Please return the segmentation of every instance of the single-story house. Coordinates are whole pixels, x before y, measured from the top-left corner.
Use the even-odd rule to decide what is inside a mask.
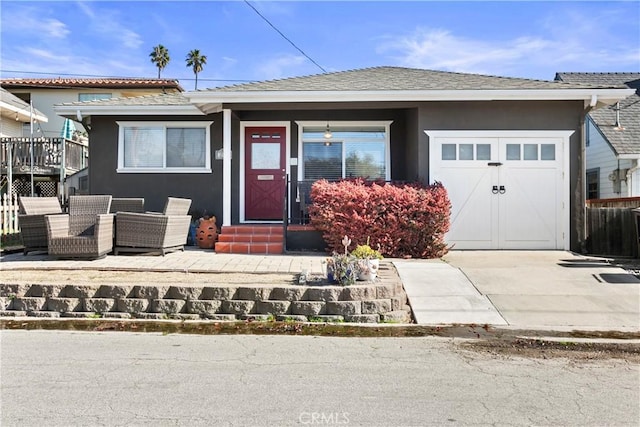
[[[634,197],[640,196],[640,73],[625,72],[607,73],[559,72],[554,79],[566,82],[605,85],[624,85],[635,90],[631,95],[617,103],[591,112],[587,115],[586,142],[586,171],[587,199],[600,199]]]
[[[452,203],[451,229],[446,240],[460,249],[581,249],[584,239],[584,123],[587,112],[621,101],[634,91],[623,86],[568,83],[391,67],[378,67],[244,84],[180,93],[60,104],[54,110],[64,117],[81,117],[90,127],[89,193],[145,198],[149,209],[161,209],[167,195],[192,198],[194,209],[215,215],[223,226],[270,223],[282,224],[283,212],[295,219],[306,202],[308,183],[323,177],[331,179],[360,176],[375,179],[430,182],[441,181],[447,189]]]

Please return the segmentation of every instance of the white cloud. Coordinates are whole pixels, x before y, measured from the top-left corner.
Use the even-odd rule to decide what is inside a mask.
[[[300,56],[285,54],[286,55],[277,56],[257,65],[256,66],[258,80],[266,80],[277,79],[299,75],[300,67],[306,65],[307,60],[304,56]]]
[[[536,55],[548,46],[548,42],[542,39],[530,38],[522,38],[503,43],[494,43],[457,36],[448,31],[440,29],[431,30],[419,29],[412,34],[384,44],[380,48],[381,52],[392,52],[404,66],[464,72],[478,72],[482,70],[489,70],[497,64],[513,63],[531,55]]]
[[[497,40],[493,40],[480,36],[464,36],[442,28],[417,28],[413,32],[397,36],[386,36],[383,42],[379,44],[377,51],[392,58],[397,63],[404,66],[451,71],[552,79],[556,71],[611,71],[634,68],[640,64],[640,47],[632,45],[617,36],[615,14],[598,18],[598,25],[594,25],[592,20],[575,11],[565,14],[559,14],[546,18],[534,33],[526,34],[526,30],[519,36]]]
[[[23,7],[8,10],[5,8],[2,14],[2,25],[3,31],[25,32],[33,39],[39,39],[45,41],[49,39],[65,39],[71,32],[66,24],[58,19],[53,18],[43,17],[41,11],[32,7]]]
[[[119,11],[105,8],[99,9],[94,9],[88,3],[78,2],[78,5],[88,19],[87,29],[94,32],[107,39],[113,39],[125,48],[132,49],[136,49],[143,44],[142,37],[136,32],[130,29],[128,25],[123,22]]]
[[[71,32],[64,23],[56,19],[46,19],[43,24],[36,27],[45,32],[45,34],[49,37],[60,39],[64,39]]]

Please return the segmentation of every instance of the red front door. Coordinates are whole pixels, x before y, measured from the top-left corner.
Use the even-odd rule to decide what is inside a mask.
[[[286,178],[285,172],[286,136],[285,127],[253,127],[245,129],[245,220],[282,220]]]

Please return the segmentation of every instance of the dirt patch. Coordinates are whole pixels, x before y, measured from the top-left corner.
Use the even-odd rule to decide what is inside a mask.
[[[463,338],[452,342],[458,349],[479,354],[488,354],[494,357],[504,357],[539,358],[543,359],[562,358],[580,362],[584,362],[614,359],[636,364],[640,362],[640,345],[633,342],[577,342],[572,338],[585,337],[584,333],[568,332],[555,334],[565,339],[556,340],[529,338],[521,338],[520,334],[530,334],[535,331],[492,330],[492,328],[469,325],[456,325],[444,327],[437,327],[399,325],[395,326],[390,325],[362,326],[358,325],[267,321],[254,321],[250,320],[233,322],[195,321],[155,321],[92,319],[0,319],[0,329],[59,330],[114,332],[118,331],[172,334],[191,334],[210,335],[225,334],[242,335],[246,334],[261,335],[295,335],[345,337],[364,337],[413,338],[432,336],[440,337]],[[592,333],[591,339],[599,339],[636,340],[640,338],[639,334],[601,331]]]
[[[552,341],[539,339],[525,338],[508,338],[506,339],[495,339],[483,341],[470,341],[459,344],[462,349],[499,356],[533,358],[547,359],[556,358],[564,358],[576,361],[595,361],[609,359],[622,359],[631,363],[640,363],[640,345],[634,344],[597,342]]]
[[[2,275],[2,282],[6,284],[65,284],[69,283],[78,284],[128,284],[132,283],[186,285],[190,286],[203,285],[218,285],[222,286],[233,285],[293,285],[296,279],[295,275],[283,273],[222,273],[218,272],[204,273],[177,272],[173,271],[163,272],[154,272],[99,270],[3,270]]]

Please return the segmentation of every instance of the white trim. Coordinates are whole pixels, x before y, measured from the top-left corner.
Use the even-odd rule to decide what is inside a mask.
[[[245,131],[247,127],[285,127],[285,179],[290,173],[290,156],[291,134],[291,121],[242,121],[240,124],[240,154],[239,159],[240,163],[239,170],[239,223],[272,223],[271,221],[256,221],[246,220],[245,211]],[[281,221],[275,221],[274,223],[281,223]],[[290,215],[290,205],[289,208],[289,217]]]
[[[117,163],[116,173],[169,173],[174,174],[193,173],[211,173],[211,126],[214,121],[115,121],[118,126]],[[175,167],[147,168],[124,167],[124,151],[123,147],[124,141],[124,128],[129,127],[144,127],[144,126],[164,128],[166,132],[166,128],[201,128],[205,129],[205,163],[204,167],[193,167],[179,168]]]
[[[390,127],[393,122],[388,120],[374,121],[352,121],[330,120],[328,122],[331,126],[343,128],[344,127],[352,127],[381,126],[385,128],[385,180],[391,180],[391,162],[390,147],[391,143],[390,138]],[[295,121],[298,127],[298,165],[297,180],[300,181],[304,179],[303,170],[304,166],[303,157],[303,131],[304,127],[322,127],[327,126],[327,121]],[[343,176],[344,174],[344,161],[343,163]]]
[[[25,122],[29,123],[31,117],[30,110],[30,106],[27,102],[23,107],[18,107],[6,102],[0,101],[0,109],[4,110],[8,110],[13,113],[16,113],[18,117],[20,122]],[[48,117],[43,114],[37,110],[33,108],[33,120],[41,122],[48,122]]]
[[[195,104],[221,103],[322,102],[371,102],[394,101],[483,101],[506,100],[583,100],[590,103],[595,95],[599,103],[610,105],[635,93],[635,89],[518,89],[476,90],[404,90],[392,91],[377,90],[363,91],[258,91],[209,91],[187,92],[182,94]]]
[[[231,225],[232,219],[232,137],[231,132],[232,128],[231,123],[231,115],[232,111],[229,109],[224,109],[223,112],[223,212],[222,225],[227,226]]]
[[[621,160],[640,160],[640,153],[636,154],[621,154],[617,155],[617,158]]]
[[[564,250],[570,250],[570,187],[569,183],[570,167],[570,136],[576,131],[570,130],[557,130],[548,131],[544,130],[526,131],[502,130],[486,130],[482,131],[454,130],[450,131],[436,130],[423,130],[429,139],[446,138],[482,137],[493,138],[554,138],[561,139],[563,144],[563,159],[562,184],[563,194],[562,198],[563,210],[560,222],[562,226],[562,230],[558,230],[559,233],[557,238],[560,239]],[[435,155],[432,151],[432,146],[430,142],[429,147],[429,182],[431,182],[431,174],[434,169]]]
[[[481,131],[465,130],[454,130],[450,131],[446,130],[424,130],[424,133],[431,137],[439,138],[440,137],[449,137],[453,138],[470,137],[470,136],[477,137],[511,138],[524,138],[528,137],[545,138],[562,138],[567,140],[576,131],[570,130],[551,131],[541,130],[527,131],[505,130],[485,130]]]

